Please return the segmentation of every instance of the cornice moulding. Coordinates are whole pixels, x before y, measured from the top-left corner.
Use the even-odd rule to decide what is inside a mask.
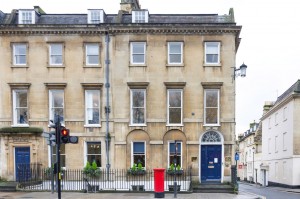
[[[177,24],[181,26],[180,27],[173,24],[166,24],[162,25],[135,26],[125,25],[112,25],[104,27],[98,26],[100,27],[79,26],[77,25],[72,27],[69,25],[62,26],[60,25],[44,25],[40,26],[40,25],[27,26],[23,27],[15,26],[0,26],[0,35],[24,35],[22,34],[31,35],[35,35],[52,34],[57,35],[72,34],[95,35],[103,34],[104,36],[107,32],[110,34],[166,34],[215,34],[239,34],[242,28],[237,26],[232,27],[214,26],[208,26],[188,24]]]

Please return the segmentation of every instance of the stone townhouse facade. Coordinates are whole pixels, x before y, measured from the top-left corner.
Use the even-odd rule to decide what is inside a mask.
[[[262,184],[261,179],[261,172],[260,167],[261,163],[262,145],[261,136],[262,138],[262,131],[261,122],[258,123],[254,121],[253,123],[250,123],[250,127],[247,131],[242,134],[241,133],[238,137],[238,149],[240,157],[237,167],[238,170],[237,175],[240,180],[249,182],[251,183]]]
[[[294,188],[300,188],[300,173],[299,169],[300,161],[300,120],[300,80],[297,80],[294,84],[278,97],[275,102],[266,102],[264,106],[269,108],[263,115],[261,119],[262,123],[262,141],[263,145],[262,152],[262,160],[261,169],[264,174],[264,185],[276,185]]]
[[[10,180],[16,180],[17,165],[21,163],[40,163],[45,167],[50,166],[50,148],[41,132],[50,132],[49,123],[59,114],[63,124],[70,130],[70,134],[79,137],[79,143],[62,145],[61,154],[62,166],[66,168],[79,169],[83,168],[86,162],[96,160],[99,167],[104,168],[128,169],[135,164],[141,163],[145,169],[167,168],[176,160],[182,169],[192,168],[194,180],[202,182],[210,180],[224,182],[231,180],[231,166],[234,162],[235,144],[235,61],[240,39],[241,26],[236,25],[232,8],[228,15],[206,14],[152,14],[146,9],[141,9],[138,1],[121,1],[120,10],[117,14],[106,14],[103,9],[90,9],[84,14],[48,14],[37,6],[32,9],[21,9],[6,13],[0,12],[0,156],[1,167],[0,175]]]

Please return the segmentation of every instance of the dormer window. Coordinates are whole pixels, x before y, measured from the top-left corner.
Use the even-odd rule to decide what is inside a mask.
[[[88,10],[88,23],[91,24],[97,24],[102,23],[104,22],[103,18],[104,20],[104,11],[101,9],[93,10],[89,9],[91,10]]]
[[[138,11],[132,11],[132,23],[148,23],[148,18],[149,18],[148,14],[149,16],[148,10],[140,10]]]
[[[19,24],[34,24],[35,22],[35,11],[33,10],[19,10]]]

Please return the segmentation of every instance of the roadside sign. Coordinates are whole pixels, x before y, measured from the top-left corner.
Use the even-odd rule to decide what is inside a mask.
[[[239,160],[239,155],[236,151],[235,155],[235,159],[236,161]]]

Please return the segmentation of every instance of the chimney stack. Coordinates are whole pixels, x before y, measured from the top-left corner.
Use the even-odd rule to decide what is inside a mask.
[[[121,4],[120,10],[124,12],[125,13],[131,13],[133,9],[134,10],[138,10],[141,9],[139,4],[139,0],[121,0],[120,6]]]
[[[265,103],[263,107],[263,115],[269,111],[274,105],[274,102],[272,101],[265,101]]]

